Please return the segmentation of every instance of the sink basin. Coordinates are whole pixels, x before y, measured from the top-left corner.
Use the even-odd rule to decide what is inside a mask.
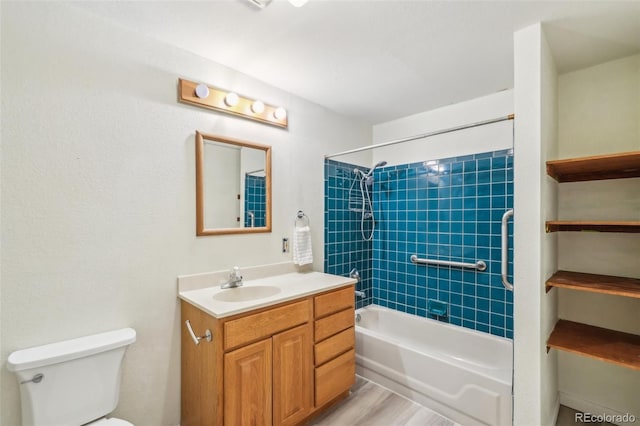
[[[212,296],[216,300],[226,302],[242,302],[264,298],[275,295],[281,291],[280,287],[270,286],[252,286],[248,287],[242,287],[226,289]]]

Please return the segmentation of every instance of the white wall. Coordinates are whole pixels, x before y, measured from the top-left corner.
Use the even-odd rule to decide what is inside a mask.
[[[558,88],[557,71],[551,50],[543,31],[541,35],[541,107],[541,161],[540,168],[542,176],[541,189],[541,209],[543,220],[549,220],[558,216],[558,186],[555,180],[546,175],[546,161],[558,157]],[[558,300],[557,293],[544,293],[541,298],[540,314],[541,339],[539,343],[544,350],[541,359],[541,425],[555,425],[559,408],[557,355],[555,351],[546,353],[546,342],[558,319],[557,310]],[[555,233],[541,234],[541,264],[539,265],[543,282],[558,270],[558,235]],[[541,292],[545,287],[540,285]]]
[[[175,425],[179,422],[180,332],[176,276],[180,275],[289,260],[292,254],[281,254],[281,237],[291,237],[294,215],[301,208],[311,218],[316,270],[323,268],[323,154],[370,144],[371,128],[217,64],[114,25],[65,3],[2,3],[1,49],[2,60],[2,210],[1,305],[2,362],[17,349],[126,326],[136,328],[139,338],[126,355],[120,405],[115,413],[139,425]],[[256,235],[195,237],[195,130],[273,145],[273,233]],[[289,131],[177,103],[177,77],[201,81],[260,98],[289,109]],[[1,425],[19,425],[19,396],[15,376],[1,368]]]
[[[636,55],[559,76],[559,158],[605,154],[609,153],[640,150],[640,55]],[[632,413],[640,419],[640,372],[567,353],[560,353],[558,363],[561,402],[574,408],[596,413]],[[620,276],[640,277],[640,237],[631,234],[560,233],[559,238],[559,265],[561,269]],[[559,186],[559,218],[569,220],[640,220],[640,178],[622,180],[566,183]],[[632,333],[640,335],[640,300],[559,289],[559,316],[571,320]]]
[[[515,85],[514,196],[514,417],[514,424],[523,426],[554,425],[558,407],[556,359],[555,353],[546,354],[546,340],[556,320],[556,295],[544,293],[544,282],[556,268],[556,236],[544,234],[544,220],[554,216],[557,208],[556,186],[551,184],[545,172],[545,161],[557,153],[556,74],[555,65],[540,24],[536,24],[515,33],[514,41],[515,63]]]
[[[513,148],[513,121],[505,121],[497,123],[463,130],[385,147],[373,149],[373,164],[384,159],[390,165],[412,163],[418,161],[453,157],[457,156]],[[388,122],[373,126],[373,144],[391,141],[501,117],[513,114],[513,89],[500,92]]]

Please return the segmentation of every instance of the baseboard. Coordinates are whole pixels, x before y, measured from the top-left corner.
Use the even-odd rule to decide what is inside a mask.
[[[557,423],[560,407],[561,403],[560,401],[560,397],[558,396],[555,401],[553,406],[552,415],[547,417],[547,419],[550,419],[549,422],[543,424],[549,424],[547,425],[555,426]]]
[[[611,408],[602,406],[592,401],[586,400],[577,395],[561,391],[559,393],[559,400],[560,404],[581,412],[596,415],[603,415],[612,417],[611,419],[607,419],[608,422],[618,425],[625,425],[625,422],[616,422],[614,417],[624,418],[625,415],[629,416],[630,413],[624,413]]]

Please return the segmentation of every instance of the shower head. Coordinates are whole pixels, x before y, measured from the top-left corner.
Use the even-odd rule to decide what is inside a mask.
[[[376,168],[385,166],[387,163],[387,161],[383,161],[385,160],[379,162],[375,165],[366,173],[365,177],[367,177],[371,176]]]

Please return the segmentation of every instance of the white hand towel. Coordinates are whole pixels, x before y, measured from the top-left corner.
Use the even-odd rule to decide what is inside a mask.
[[[311,236],[310,226],[294,227],[293,246],[293,263],[299,265],[304,265],[313,263]]]

